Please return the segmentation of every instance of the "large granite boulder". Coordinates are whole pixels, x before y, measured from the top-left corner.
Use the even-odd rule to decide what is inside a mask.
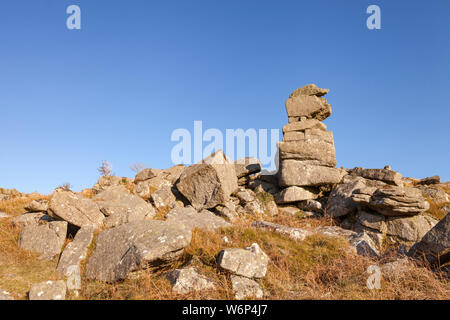
[[[169,223],[165,221],[153,220],[144,220],[127,223],[111,229],[101,232],[98,236],[95,250],[87,265],[86,274],[87,278],[108,282],[113,282],[124,279],[129,272],[135,271],[150,265],[157,265],[173,261],[180,257],[185,247],[190,243],[192,234],[190,229],[178,223]]]
[[[64,220],[77,227],[88,226],[92,226],[99,229],[103,224],[105,218],[98,206],[93,200],[63,189],[56,189],[50,201],[49,210],[50,215]]]
[[[313,200],[318,198],[318,193],[315,193],[307,189],[300,187],[295,186],[291,186],[283,190],[276,195],[275,200],[277,204],[282,204],[298,202],[306,200]]]
[[[368,179],[377,180],[382,181],[390,185],[403,186],[402,175],[398,172],[392,170],[386,169],[366,169],[358,167],[353,169],[348,172],[352,175],[356,175]]]
[[[176,186],[177,188],[192,205],[197,210],[213,208],[218,205],[226,203],[232,193],[238,188],[237,179],[234,163],[229,160],[221,150],[210,156],[202,161],[187,168],[182,173]]]
[[[422,237],[421,241],[417,243],[412,247],[408,253],[410,256],[419,257],[424,257],[429,263],[434,264],[438,264],[443,265],[450,262],[450,214],[448,214],[440,221],[427,233]]]
[[[306,164],[304,162],[296,160],[284,160],[281,164],[279,182],[280,186],[284,187],[295,186],[316,186],[332,184],[336,184],[340,182],[346,173],[345,170],[329,167]]]
[[[56,221],[54,222],[50,222],[40,225],[30,225],[25,227],[20,233],[18,243],[20,247],[40,254],[39,259],[51,260],[60,254],[62,247],[65,243],[67,232],[67,222],[61,221]]]
[[[316,165],[334,167],[336,166],[336,156],[334,144],[324,140],[315,138],[316,139],[309,139],[292,141],[282,142],[279,143],[279,147],[280,157],[282,160],[289,159],[301,160],[305,163]]]
[[[313,118],[322,121],[329,117],[331,114],[331,106],[327,103],[326,99],[311,95],[296,94],[291,96],[286,102],[286,110],[289,117],[305,117],[309,119]]]

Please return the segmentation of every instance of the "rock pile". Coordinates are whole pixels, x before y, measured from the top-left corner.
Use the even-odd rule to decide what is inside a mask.
[[[317,198],[319,193],[317,187],[325,185],[332,185],[340,182],[345,172],[336,168],[336,156],[334,144],[333,133],[327,130],[326,126],[321,122],[331,115],[331,107],[323,96],[328,93],[328,89],[321,89],[312,84],[294,91],[286,102],[286,109],[289,119],[289,123],[283,127],[283,141],[279,143],[280,168],[279,175],[279,185],[285,189],[278,194],[277,203],[293,203],[308,200],[313,200]]]

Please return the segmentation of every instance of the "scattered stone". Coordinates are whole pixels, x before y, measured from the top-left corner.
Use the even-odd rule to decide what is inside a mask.
[[[98,181],[94,186],[92,189],[94,193],[98,193],[110,187],[115,186],[124,185],[128,184],[133,183],[133,179],[131,178],[124,177],[110,176],[101,176]]]
[[[239,248],[227,249],[221,251],[218,258],[218,265],[223,269],[231,272],[231,273],[249,278],[263,278],[267,271],[267,267],[269,259],[267,255],[261,250],[257,243],[252,244],[252,246],[244,249]]]
[[[198,228],[203,230],[207,229],[211,230],[215,230],[219,228],[224,228],[232,225],[224,220],[224,219],[217,216],[213,213],[205,209],[199,212],[197,212],[194,208],[189,206],[190,207],[178,208],[174,208],[167,214],[166,219],[167,222],[177,222],[191,229]]]
[[[429,185],[440,184],[440,176],[436,175],[435,176],[429,177],[422,179],[417,182],[418,185]]]
[[[78,227],[87,226],[93,226],[96,228],[100,228],[103,224],[105,218],[98,206],[93,200],[84,197],[76,194],[70,191],[66,191],[61,189],[56,189],[50,201],[49,208],[49,212],[51,216],[56,216]]]
[[[178,223],[170,223],[165,221],[153,220],[145,220],[143,221],[135,221],[101,232],[98,236],[95,250],[87,265],[86,273],[87,279],[94,279],[109,282],[113,282],[124,279],[128,273],[134,271],[144,268],[149,265],[157,265],[173,261],[182,255],[183,249],[190,243],[192,234],[190,229]]]
[[[260,172],[262,167],[260,162],[257,158],[253,158],[249,157],[250,158],[245,158],[237,160],[234,163],[237,178],[241,178]]]
[[[420,257],[425,257],[431,265],[438,264],[443,265],[450,262],[450,256],[449,252],[450,244],[450,214],[448,214],[440,221],[427,233],[423,236],[421,240],[412,247],[408,253],[409,256]]]
[[[271,231],[285,235],[292,239],[296,241],[301,241],[305,239],[313,233],[309,231],[304,229],[290,227],[269,222],[263,221],[256,221],[252,223],[252,227],[258,228],[267,229]]]
[[[177,269],[168,273],[167,277],[173,286],[173,291],[181,294],[185,294],[193,291],[212,290],[216,288],[213,282],[202,275],[201,276],[195,268],[191,267],[189,268],[181,269]]]
[[[296,186],[292,186],[283,190],[279,193],[276,195],[275,200],[277,204],[281,204],[292,203],[307,200],[312,200],[317,198],[319,194],[316,194],[304,188]]]
[[[136,185],[134,190],[135,194],[142,198],[146,200],[150,198],[152,194],[158,190],[168,187],[170,188],[172,187],[172,183],[168,180],[161,176],[158,176],[147,180],[138,182]]]
[[[25,205],[25,210],[27,210],[29,212],[46,212],[48,209],[48,201],[46,200],[32,200],[26,207]]]
[[[223,204],[228,200],[230,195],[238,188],[237,182],[237,178],[234,164],[226,157],[224,153],[220,150],[201,162],[193,165],[185,169],[181,175],[177,184],[178,189],[190,202],[195,209],[199,210],[213,208],[219,204]]]
[[[47,281],[31,285],[29,293],[29,300],[65,300],[67,288],[65,282],[61,280],[57,281]]]
[[[344,216],[350,213],[355,211],[357,208],[357,203],[353,200],[352,195],[355,190],[360,189],[366,187],[364,179],[358,177],[349,181],[348,179],[346,183],[337,186],[333,189],[328,199],[326,209],[326,214],[333,217],[337,217]]]
[[[256,281],[240,276],[232,275],[231,277],[232,289],[235,295],[235,299],[241,300],[247,298],[251,298],[253,297],[259,299],[263,298],[264,292]]]
[[[57,270],[59,273],[65,276],[69,276],[68,271],[71,266],[76,266],[80,267],[81,261],[85,259],[90,245],[93,239],[94,233],[94,228],[91,226],[86,226],[79,229],[75,236],[74,240],[67,245],[64,250],[62,254],[58,263]]]
[[[318,201],[314,200],[306,200],[298,203],[298,208],[304,211],[310,211],[318,213],[322,213],[322,203]]]
[[[302,212],[303,211],[299,208],[291,205],[292,206],[279,206],[278,209],[279,213],[283,215],[294,216]]]
[[[25,227],[20,234],[18,243],[20,247],[40,254],[40,259],[51,260],[60,254],[62,246],[64,245],[67,233],[67,222],[61,221],[55,221],[40,225],[30,225]]]
[[[34,213],[26,213],[13,218],[11,222],[13,226],[20,228],[23,228],[27,226],[34,225],[38,225],[41,223],[49,222],[54,221],[54,219],[46,214],[41,212],[38,212]]]
[[[153,203],[156,208],[162,208],[166,207],[168,208],[172,208],[174,207],[176,202],[176,198],[173,192],[171,187],[166,186],[161,189],[156,191],[152,193],[150,197]]]

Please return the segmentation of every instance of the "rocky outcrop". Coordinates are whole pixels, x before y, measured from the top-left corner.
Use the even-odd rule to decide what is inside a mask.
[[[90,279],[94,279],[109,282],[113,282],[124,279],[128,273],[150,265],[156,265],[169,262],[178,258],[182,253],[184,248],[190,243],[192,234],[190,229],[180,224],[156,220],[146,220],[127,223],[111,229],[101,232],[98,236],[95,250],[87,265],[86,276]]]
[[[92,200],[72,192],[61,189],[56,189],[50,201],[49,210],[50,215],[64,220],[77,227],[88,226],[92,226],[96,228],[100,228],[103,225],[105,217],[98,207],[97,203]]]
[[[237,179],[234,163],[229,160],[222,151],[218,151],[202,161],[187,168],[182,173],[176,186],[177,188],[196,210],[207,209],[213,208],[220,204],[224,204],[228,200],[230,195],[238,188]]]
[[[231,278],[232,289],[235,296],[235,299],[240,300],[247,298],[255,298],[259,299],[263,298],[264,294],[263,290],[257,282],[251,279],[241,276],[233,275],[229,278]]]
[[[330,185],[335,184],[340,182],[345,173],[344,171],[335,168],[336,164],[336,158],[333,135],[332,133],[327,131],[326,126],[320,122],[331,115],[331,107],[323,97],[329,90],[317,88],[315,85],[308,85],[295,91],[286,102],[286,109],[289,119],[289,123],[283,127],[283,131],[284,135],[283,140],[279,145],[280,159],[280,168],[279,183],[281,187],[288,187],[295,186],[300,187]]]

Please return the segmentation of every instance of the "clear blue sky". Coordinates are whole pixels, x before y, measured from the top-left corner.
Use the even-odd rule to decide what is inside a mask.
[[[134,176],[128,165],[138,161],[155,168],[171,167],[171,132],[177,128],[193,129],[193,120],[202,120],[204,128],[281,128],[287,121],[284,102],[294,89],[312,83],[331,90],[327,98],[333,109],[333,116],[326,120],[327,127],[334,132],[338,166],[380,168],[388,164],[405,176],[422,177],[438,174],[445,180],[450,180],[450,0],[414,1],[326,1],[198,0],[188,1],[158,0],[82,0],[2,0],[0,6],[0,105],[1,127],[0,186],[28,192],[37,191],[48,193],[63,182],[70,182],[76,190],[92,186],[98,178],[97,168],[102,160],[109,160],[118,176]],[[82,12],[82,30],[66,29],[66,7],[72,4],[80,5]],[[381,30],[368,30],[366,9],[371,3],[381,7]]]

